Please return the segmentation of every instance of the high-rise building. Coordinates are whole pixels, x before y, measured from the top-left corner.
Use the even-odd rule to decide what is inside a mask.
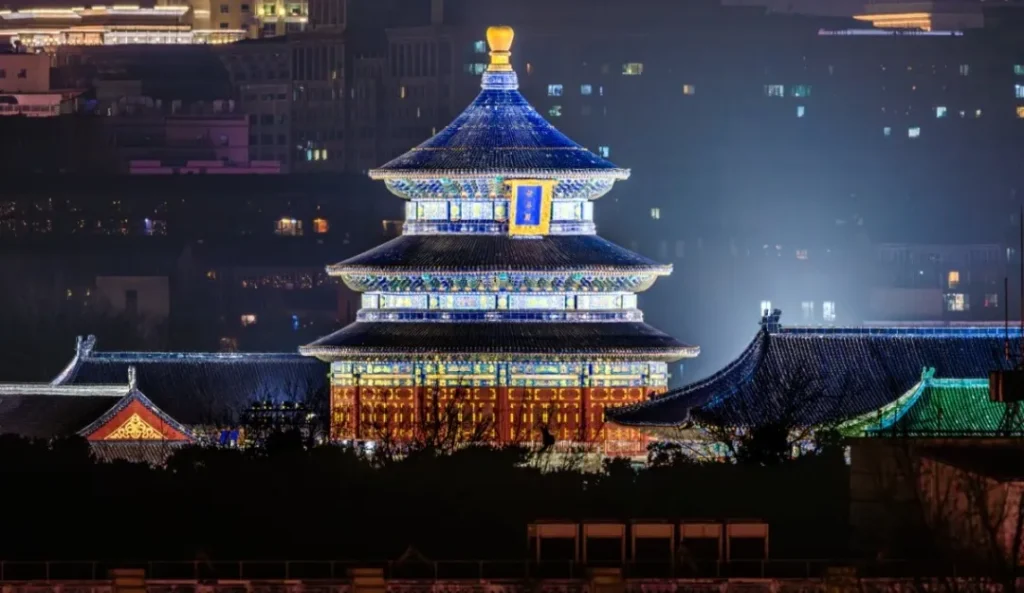
[[[597,236],[593,219],[594,201],[610,191],[615,181],[628,178],[630,172],[587,150],[557,131],[518,93],[518,79],[509,62],[513,31],[508,27],[491,27],[487,33],[490,57],[477,99],[445,129],[405,154],[370,172],[372,178],[384,181],[391,192],[408,200],[402,236],[327,269],[363,296],[356,322],[301,349],[302,353],[332,362],[332,437],[339,440],[388,441],[417,438],[434,427],[447,434],[426,437],[482,439],[508,443],[531,441],[596,443],[611,454],[641,454],[646,450],[641,433],[604,424],[605,408],[640,402],[667,388],[667,362],[698,355],[698,348],[683,344],[643,322],[636,295],[672,270]]]

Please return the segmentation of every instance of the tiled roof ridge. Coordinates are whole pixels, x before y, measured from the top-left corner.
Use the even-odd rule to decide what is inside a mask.
[[[1001,337],[1005,335],[1012,337],[1021,338],[1022,332],[1020,328],[1010,327],[1008,332],[1003,326],[989,326],[985,325],[971,326],[937,326],[926,324],[918,326],[908,326],[904,325],[891,327],[861,326],[781,326],[771,333],[788,337],[801,336],[847,336],[881,335],[927,337],[951,337],[962,336],[966,337],[981,336]]]

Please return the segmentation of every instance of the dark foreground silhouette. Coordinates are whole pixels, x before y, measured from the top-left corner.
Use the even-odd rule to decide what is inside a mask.
[[[0,435],[0,534],[0,559],[100,560],[289,559],[395,559],[412,546],[431,560],[526,558],[526,524],[537,519],[610,519],[759,518],[772,523],[772,557],[824,557],[840,555],[846,520],[848,474],[840,456],[818,456],[774,467],[668,462],[637,471],[626,462],[606,462],[602,473],[536,468],[523,450],[469,447],[447,455],[425,450],[396,460],[373,459],[339,446],[304,447],[300,438],[284,434],[269,438],[263,448],[245,450],[188,448],[176,452],[164,469],[123,462],[97,463],[91,458],[88,445],[80,438],[39,443]]]

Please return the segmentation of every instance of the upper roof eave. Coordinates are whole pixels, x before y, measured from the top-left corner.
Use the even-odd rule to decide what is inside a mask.
[[[492,177],[501,177],[505,179],[583,179],[602,178],[618,180],[625,180],[629,178],[632,170],[619,168],[613,169],[510,169],[449,170],[395,169],[378,168],[370,170],[368,174],[371,179],[381,181],[400,179],[472,179]]]
[[[426,274],[449,273],[453,274],[466,273],[480,274],[478,273],[520,275],[538,275],[565,274],[585,272],[594,276],[609,277],[620,277],[642,275],[667,276],[672,273],[673,266],[669,264],[645,267],[600,267],[582,266],[566,268],[513,269],[483,266],[448,268],[440,266],[431,268],[411,268],[367,266],[340,263],[326,266],[328,274],[334,276],[361,275],[404,276],[418,276]]]

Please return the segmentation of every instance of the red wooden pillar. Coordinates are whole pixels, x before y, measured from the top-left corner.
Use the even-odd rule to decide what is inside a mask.
[[[355,381],[355,385],[353,401],[354,412],[353,421],[353,438],[355,442],[361,439],[361,404],[360,381],[360,374],[357,373],[353,375]]]
[[[496,408],[497,426],[499,433],[497,441],[500,443],[508,443],[512,440],[510,419],[511,411],[509,403],[509,387],[505,386],[499,386],[495,388],[496,392]]]
[[[581,430],[581,433],[585,442],[589,442],[591,441],[589,416],[591,412],[590,407],[590,388],[584,383],[580,389]]]

